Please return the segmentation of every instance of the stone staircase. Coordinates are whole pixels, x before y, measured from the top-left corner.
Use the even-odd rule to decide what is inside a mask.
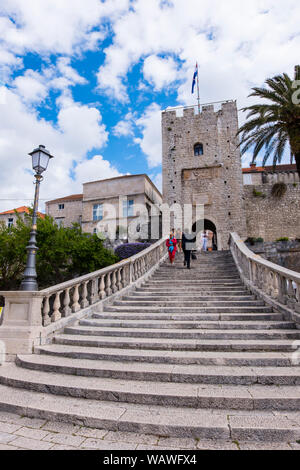
[[[198,254],[190,270],[183,268],[183,256],[178,253],[174,267],[165,262],[145,284],[104,308],[103,312],[93,314],[55,336],[52,344],[37,347],[35,354],[17,357],[16,364],[8,364],[0,367],[0,409],[30,416],[75,423],[93,427],[177,437],[190,437],[202,439],[277,441],[293,442],[300,438],[300,366],[292,366],[293,342],[300,339],[300,331],[280,313],[276,312],[245,289],[229,251]]]

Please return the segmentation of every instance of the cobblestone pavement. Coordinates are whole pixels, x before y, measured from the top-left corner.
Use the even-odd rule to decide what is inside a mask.
[[[41,419],[29,418],[6,412],[0,412],[0,450],[158,450],[250,450],[254,449],[295,450],[300,450],[300,443],[273,443],[217,441],[207,441],[195,439],[163,437],[125,432],[115,432],[59,422],[52,422]]]

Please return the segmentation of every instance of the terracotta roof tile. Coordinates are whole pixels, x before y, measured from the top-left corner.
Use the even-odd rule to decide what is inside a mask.
[[[11,210],[5,211],[0,213],[0,215],[7,215],[11,214],[13,215],[16,211],[19,215],[20,214],[24,213],[29,214],[29,208],[26,206],[22,206]],[[46,217],[44,216],[46,215],[38,211],[38,215],[42,218]]]

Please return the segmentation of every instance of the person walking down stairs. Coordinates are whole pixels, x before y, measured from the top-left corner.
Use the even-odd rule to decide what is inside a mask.
[[[173,233],[172,232],[166,242],[166,245],[168,248],[169,259],[171,264],[172,266],[174,262],[177,249],[177,241]]]

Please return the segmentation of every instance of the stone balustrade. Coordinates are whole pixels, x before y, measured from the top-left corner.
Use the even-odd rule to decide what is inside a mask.
[[[43,290],[39,292],[42,297],[42,316],[43,326],[48,326],[51,322],[55,322],[74,313],[109,297],[135,282],[150,270],[154,265],[158,263],[165,253],[165,241],[160,241],[136,255],[128,259],[103,269]]]
[[[253,253],[244,243],[236,233],[230,233],[230,249],[241,276],[246,285],[253,291],[259,294],[270,304],[284,313],[286,313],[289,318],[295,320],[300,329],[300,273],[287,269],[266,260],[260,256]]]
[[[90,307],[101,309],[103,304],[106,300],[138,282],[142,282],[143,278],[154,270],[167,255],[164,238],[136,255],[113,265],[100,270],[36,292],[12,291],[0,291],[1,302],[4,306],[3,321],[0,330],[0,340],[4,340],[10,353],[10,361],[16,354],[30,351],[34,345],[47,342],[47,338],[56,331],[61,330],[69,321],[75,321],[85,314],[86,310]]]

